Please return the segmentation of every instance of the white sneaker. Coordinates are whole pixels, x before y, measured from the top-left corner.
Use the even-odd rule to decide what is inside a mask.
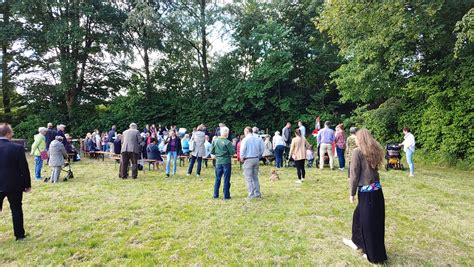
[[[343,240],[342,240],[344,244],[348,246],[354,250],[357,250],[357,246],[353,243],[353,241],[349,239],[343,238]]]
[[[192,175],[188,173],[187,176],[188,176]]]
[[[198,175],[197,173],[196,177],[200,177],[199,173]]]
[[[409,174],[409,177],[414,177],[414,174]]]
[[[298,180],[297,182],[296,180],[296,183],[301,184],[302,182],[302,180]]]
[[[301,180],[303,183],[305,179],[303,178]]]
[[[344,171],[344,168],[339,168],[340,171]]]

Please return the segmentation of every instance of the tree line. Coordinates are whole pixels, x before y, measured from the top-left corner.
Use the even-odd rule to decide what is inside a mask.
[[[223,121],[233,129],[240,129],[249,124],[273,131],[282,128],[286,121],[302,120],[309,128],[313,127],[315,115],[322,119],[369,128],[380,142],[400,141],[402,127],[410,127],[417,138],[418,146],[429,152],[437,152],[452,159],[474,162],[474,120],[473,75],[474,3],[470,1],[328,1],[306,0],[287,2],[246,1],[227,4],[205,0],[184,1],[128,0],[117,1],[79,0],[56,1],[48,0],[4,0],[0,5],[2,17],[0,35],[2,50],[2,107],[0,119],[13,123],[18,137],[31,138],[38,126],[51,122],[67,124],[69,132],[79,136],[94,128],[106,129],[115,124],[122,129],[132,121],[142,125],[148,123],[177,124],[190,128],[204,122],[211,126]],[[224,43],[226,49],[219,48]]]

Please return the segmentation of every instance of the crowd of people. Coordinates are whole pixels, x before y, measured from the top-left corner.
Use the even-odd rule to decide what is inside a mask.
[[[292,136],[291,122],[288,122],[281,132],[276,131],[273,136],[261,133],[257,127],[244,127],[242,136],[230,136],[230,130],[222,123],[210,134],[204,124],[197,126],[189,134],[185,129],[174,126],[168,128],[154,125],[148,126],[139,131],[137,124],[133,123],[120,135],[114,125],[110,130],[101,134],[97,130],[85,136],[81,149],[87,152],[104,151],[120,155],[120,163],[119,178],[128,179],[130,164],[132,171],[132,178],[138,178],[138,161],[144,157],[162,163],[166,157],[166,178],[177,173],[177,157],[183,156],[189,159],[188,176],[192,174],[196,164],[196,176],[200,177],[202,161],[212,160],[215,170],[213,198],[218,198],[223,177],[223,200],[230,200],[232,160],[234,156],[241,162],[248,192],[248,198],[262,198],[259,180],[260,161],[264,158],[268,164],[268,157],[275,157],[275,169],[283,168],[285,161],[292,161],[296,169],[297,183],[303,183],[306,177],[305,165],[311,167],[315,158],[313,148],[308,142],[305,127],[300,121]],[[350,193],[349,200],[352,204],[357,194],[358,200],[353,216],[352,239],[343,239],[344,243],[354,249],[361,249],[369,262],[384,262],[387,258],[384,243],[384,230],[385,210],[383,193],[378,170],[384,159],[384,150],[367,129],[350,128],[350,136],[346,137],[343,124],[338,124],[333,131],[330,122],[325,122],[323,128],[316,127],[312,134],[316,138],[319,169],[323,169],[327,159],[330,169],[334,169],[334,153],[338,156],[339,170],[344,171],[347,157]],[[21,207],[21,193],[30,191],[31,186],[27,162],[24,153],[20,153],[19,147],[9,141],[14,134],[9,124],[2,123],[0,127],[0,209],[2,200],[7,197],[11,205],[16,240],[24,239],[23,218]],[[79,160],[79,154],[73,145],[71,137],[65,133],[65,125],[57,125],[55,129],[50,122],[46,127],[40,127],[31,147],[31,154],[35,159],[35,180],[42,180],[41,171],[43,161],[47,160],[51,170],[51,183],[58,183],[60,171],[68,157]],[[415,139],[408,128],[403,128],[404,142],[399,145],[404,147],[410,171],[410,176],[414,176],[413,156],[415,145]],[[19,166],[16,170],[10,166]]]

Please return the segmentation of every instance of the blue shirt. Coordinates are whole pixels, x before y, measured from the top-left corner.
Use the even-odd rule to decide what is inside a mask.
[[[306,129],[303,125],[299,127],[299,128],[301,135],[301,136],[306,137]]]
[[[185,153],[189,153],[189,140],[187,139],[183,139],[181,142],[182,148],[182,152]]]
[[[331,144],[334,142],[335,138],[335,134],[334,130],[326,127],[319,131],[317,141],[321,144]]]
[[[260,158],[262,155],[264,151],[265,146],[263,140],[256,135],[254,134],[250,134],[244,138],[240,146],[240,157],[241,159],[252,158]]]
[[[212,144],[211,143],[206,141],[205,144],[206,155],[205,156],[206,158],[210,157],[212,148]]]

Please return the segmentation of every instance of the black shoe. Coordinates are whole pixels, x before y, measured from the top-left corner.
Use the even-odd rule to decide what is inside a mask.
[[[169,178],[170,176],[170,174],[166,174],[166,177]]]
[[[132,179],[137,179],[137,177],[132,177]]]
[[[16,241],[24,241],[26,237],[26,235],[22,237],[16,237]]]

